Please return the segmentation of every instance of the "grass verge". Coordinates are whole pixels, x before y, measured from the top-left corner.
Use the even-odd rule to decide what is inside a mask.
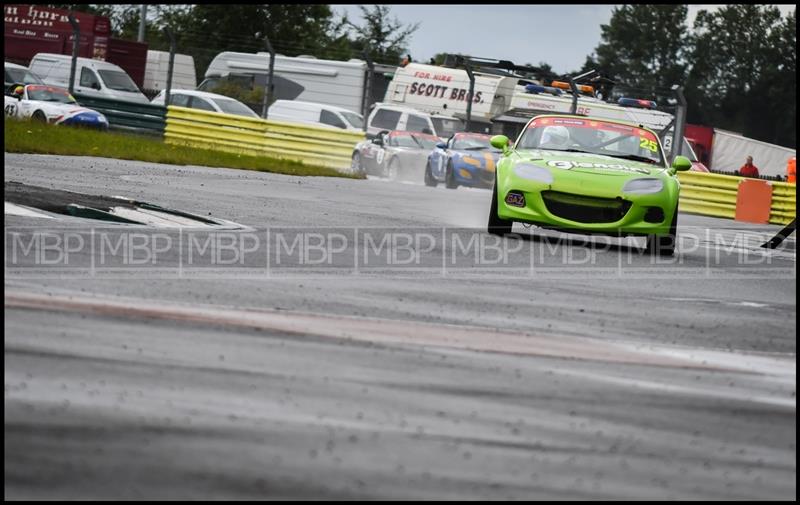
[[[300,162],[253,155],[231,153],[165,143],[160,139],[132,134],[96,131],[82,128],[49,125],[31,121],[19,121],[6,118],[4,122],[4,148],[7,153],[23,153],[102,157],[179,165],[193,165],[252,170],[300,176],[319,176],[357,178],[363,177],[342,173],[330,168],[305,164]]]

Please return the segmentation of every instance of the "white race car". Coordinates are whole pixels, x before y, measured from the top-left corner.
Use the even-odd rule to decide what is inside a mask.
[[[4,98],[4,108],[6,117],[21,119],[32,119],[53,124],[76,125],[96,128],[106,130],[109,125],[107,118],[97,111],[80,106],[67,89],[54,86],[34,84],[15,85]]]

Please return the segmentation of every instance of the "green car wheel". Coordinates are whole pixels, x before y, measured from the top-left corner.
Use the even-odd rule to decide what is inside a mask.
[[[511,233],[513,223],[514,222],[502,219],[497,215],[497,183],[493,184],[492,201],[489,213],[487,230],[489,234],[501,236]]]
[[[651,255],[668,257],[674,255],[675,250],[677,243],[677,231],[678,209],[676,206],[670,228],[669,233],[665,235],[652,235],[648,236],[647,245],[647,250]]]

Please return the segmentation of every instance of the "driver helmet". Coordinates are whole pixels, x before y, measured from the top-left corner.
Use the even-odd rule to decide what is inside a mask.
[[[23,95],[24,91],[24,86],[20,85],[14,87],[12,94],[15,95]]]
[[[544,129],[541,139],[541,147],[545,148],[562,149],[567,147],[571,144],[569,130],[563,126],[549,126]]]
[[[623,138],[620,142],[620,147],[622,151],[629,153],[638,153],[641,151],[639,138],[635,136],[630,135]]]

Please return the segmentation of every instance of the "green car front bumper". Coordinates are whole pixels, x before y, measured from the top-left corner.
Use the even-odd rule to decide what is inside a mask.
[[[559,175],[559,179],[549,184],[519,177],[509,171],[504,175],[498,174],[497,214],[502,219],[533,224],[565,231],[614,235],[664,235],[669,233],[674,214],[677,208],[679,186],[666,179],[663,189],[659,193],[639,194],[622,192],[622,187],[628,178],[611,176],[602,184],[592,184],[593,180],[577,173]]]

